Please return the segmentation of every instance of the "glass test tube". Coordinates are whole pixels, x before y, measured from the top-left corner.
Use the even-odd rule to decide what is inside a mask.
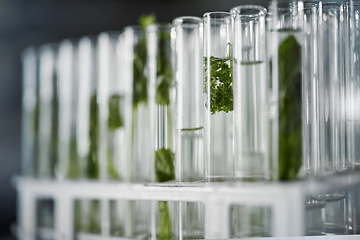
[[[175,180],[175,128],[176,124],[175,119],[175,89],[173,69],[172,49],[171,24],[152,24],[147,27],[146,32],[147,41],[149,88],[149,94],[151,141],[151,161],[154,168],[154,182],[166,182]],[[155,207],[153,204],[153,209],[156,213],[156,217],[155,224],[157,237],[161,239],[171,238],[177,234],[176,223],[176,206],[175,202],[159,201]]]
[[[147,46],[147,39],[145,30],[139,26],[127,26],[124,30],[120,37],[120,52],[121,64],[123,67],[121,75],[129,85],[130,89],[130,103],[124,106],[131,109],[125,111],[130,112],[129,116],[125,114],[126,121],[131,123],[131,132],[128,138],[131,144],[130,151],[130,174],[129,179],[133,182],[149,182],[153,181],[153,165],[151,161],[152,157],[150,140],[151,126],[151,121],[149,109],[149,85],[149,81],[147,73],[147,63],[148,59]],[[126,236],[140,238],[146,238],[151,236],[151,201],[133,201],[131,208],[132,217],[127,220],[131,222],[131,225],[126,224]]]
[[[336,3],[321,3],[317,4],[318,20],[318,56],[319,78],[318,92],[319,110],[319,167],[315,169],[315,175],[327,175],[332,174],[337,171],[342,171],[345,166],[345,130],[343,110],[344,96],[344,45],[344,21],[344,16],[343,5]],[[342,191],[337,189],[321,194],[311,196],[316,200],[325,202],[324,230],[325,234],[345,234],[347,230],[346,227],[346,196]]]
[[[176,163],[176,180],[182,182],[191,182],[204,180],[205,176],[204,149],[203,104],[203,23],[202,18],[187,16],[177,18],[173,20],[173,24],[174,28],[171,34],[175,36],[174,47],[174,73],[176,89],[176,151],[175,155]],[[201,203],[193,202],[179,202],[179,233],[178,235],[180,239],[200,239],[204,238],[204,207]]]
[[[123,60],[120,56],[123,50],[123,42],[120,33],[116,32],[103,32],[98,36],[99,76],[99,84],[98,88],[99,94],[99,108],[100,130],[99,135],[100,139],[99,154],[99,159],[102,163],[104,178],[113,180],[130,181],[130,149],[131,126],[131,119],[128,118],[131,116],[131,88],[129,82],[123,75]],[[109,207],[105,201],[102,215],[107,212],[106,208],[109,208],[110,224],[109,235],[114,236],[132,236],[132,228],[131,213],[132,203],[128,201],[111,200],[109,204]],[[105,226],[102,220],[103,228],[109,227]]]
[[[272,161],[273,165],[272,168],[274,172],[278,172],[273,179],[284,180],[291,180],[299,177],[299,173],[302,166],[303,146],[303,130],[302,117],[304,109],[302,94],[303,90],[302,69],[303,33],[302,29],[303,13],[303,1],[295,1],[273,0],[270,4],[270,10],[272,17],[270,33],[272,54],[270,61],[271,67],[270,105],[269,112],[272,118],[270,127],[272,143],[271,150]]]
[[[150,130],[148,98],[148,78],[146,75],[146,64],[147,60],[146,43],[146,35],[144,30],[139,26],[129,26],[124,29],[124,77],[130,82],[132,95],[131,134],[131,145],[130,180],[137,182],[150,182],[153,175],[151,169],[152,167],[150,161]]]
[[[57,45],[43,45],[39,51],[39,96],[40,100],[39,115],[39,126],[41,126],[39,130],[38,160],[37,171],[37,176],[41,178],[53,178],[55,175],[55,166],[57,161],[58,151],[58,91],[57,89],[58,85],[56,64],[57,58]]]
[[[125,78],[121,77],[121,68],[120,59],[118,55],[118,46],[120,33],[112,32],[103,32],[98,37],[99,69],[99,103],[100,137],[101,161],[104,168],[103,173],[105,178],[116,180],[130,181],[130,177],[129,173],[131,169],[127,168],[129,152],[128,150],[130,146],[128,141],[126,141],[126,134],[125,130],[127,126],[125,120],[125,107],[126,95],[129,95],[130,88],[126,83]]]
[[[346,168],[345,157],[345,129],[343,112],[344,94],[345,89],[344,87],[343,44],[344,42],[342,38],[344,29],[343,22],[343,5],[332,3],[322,3],[318,5],[318,12],[319,16],[318,21],[319,36],[318,41],[319,52],[318,56],[319,72],[319,128],[320,134],[319,138],[320,150],[320,155],[319,166],[316,174],[321,175],[325,175],[330,174],[336,171],[340,171]]]
[[[23,71],[22,82],[23,86],[22,101],[22,176],[35,177],[37,160],[38,156],[37,153],[38,145],[39,137],[38,139],[39,123],[39,86],[38,69],[39,65],[38,58],[38,54],[36,49],[32,47],[28,47],[23,53],[22,58],[22,67]]]
[[[349,85],[350,91],[347,111],[349,114],[348,120],[349,126],[349,134],[350,140],[348,140],[349,146],[348,151],[352,156],[352,163],[356,171],[360,170],[360,149],[355,147],[360,141],[360,111],[359,107],[360,99],[360,1],[356,0],[351,0],[350,3],[350,45],[350,55],[351,81]]]
[[[271,173],[271,167],[269,153],[269,144],[268,127],[269,119],[267,113],[267,93],[268,87],[266,69],[266,31],[265,21],[266,9],[260,6],[250,5],[242,5],[244,6],[233,7],[230,11],[234,28],[234,59],[234,79],[233,83],[234,105],[234,160],[235,178],[244,181],[270,180],[273,176]],[[230,231],[231,237],[262,237],[271,236],[270,224],[271,220],[271,212],[269,207],[265,206],[232,205],[230,209],[230,214],[231,222]]]
[[[318,201],[311,198],[306,201],[305,205],[306,231],[306,235],[310,236],[325,235],[324,220],[325,210],[324,212],[325,202],[323,201]]]
[[[100,179],[100,172],[98,158],[98,107],[97,86],[96,47],[96,43],[93,37],[84,37],[80,39],[78,48],[79,84],[78,119],[78,132],[77,137],[78,141],[78,151],[80,159],[80,165],[83,170],[82,177],[89,179]]]
[[[176,102],[176,115],[177,119],[176,136],[176,180],[182,182],[188,182],[204,180],[204,149],[203,104],[202,96],[203,92],[203,41],[202,43],[203,34],[202,19],[195,17],[180,17],[173,20],[175,39],[175,73],[174,73],[176,84],[177,97]]]
[[[170,33],[171,29],[171,25],[154,25],[147,26],[147,38],[148,60],[149,86],[149,97],[151,124],[152,135],[151,137],[156,144],[152,147],[155,152],[150,155],[154,156],[155,174],[155,181],[160,182],[175,180],[174,163],[175,165],[175,157],[174,153],[175,145],[174,137],[175,121],[174,115],[175,111],[175,86],[173,78],[172,53],[171,38]],[[156,168],[161,164],[166,164],[172,171],[166,173],[170,177],[167,179],[162,179],[162,177],[156,172],[165,170]],[[158,162],[163,160],[167,162]]]
[[[58,122],[59,126],[58,131],[59,142],[58,161],[56,174],[58,179],[69,178],[75,179],[80,177],[79,160],[77,152],[77,142],[76,135],[78,104],[78,86],[79,82],[78,77],[77,58],[77,47],[71,40],[64,40],[59,44],[58,65],[58,80],[59,116]]]
[[[320,147],[320,166],[318,174],[325,175],[340,171],[344,171],[349,169],[349,161],[352,155],[351,150],[351,135],[348,135],[351,124],[345,122],[347,116],[345,104],[346,99],[345,94],[349,91],[346,78],[348,70],[345,65],[347,61],[347,38],[346,21],[347,17],[344,10],[344,5],[335,3],[319,3],[318,8],[319,50],[319,79]],[[314,199],[325,201],[325,217],[324,221],[326,234],[346,234],[348,231],[348,196],[341,190],[336,189],[317,196],[313,196]]]
[[[39,48],[39,120],[38,124],[39,128],[38,135],[38,147],[37,151],[38,155],[38,161],[36,167],[36,176],[40,178],[54,178],[58,154],[58,82],[57,61],[58,45],[54,44],[46,44]],[[43,199],[39,199],[37,203],[37,214],[38,234],[40,238],[43,232],[42,229],[53,228],[54,226],[54,200],[45,198]]]
[[[267,108],[267,89],[266,66],[266,40],[265,21],[266,9],[259,6],[249,5],[245,5],[231,9],[230,13],[234,23],[234,79],[233,83],[234,99],[234,161],[235,177],[244,180],[268,180],[272,177],[269,153],[268,121]]]
[[[100,168],[98,156],[99,122],[98,110],[97,73],[97,63],[96,42],[94,38],[85,36],[80,39],[78,49],[79,82],[78,121],[78,126],[77,143],[81,173],[83,178],[88,179],[100,179]],[[75,203],[74,213],[75,215],[75,232],[101,234],[100,205],[100,201],[96,200],[82,200]]]
[[[304,31],[303,72],[303,83],[304,87],[303,96],[304,107],[303,124],[304,154],[303,158],[304,172],[304,176],[313,176],[319,167],[319,115],[318,111],[319,107],[318,96],[318,85],[319,81],[318,79],[319,75],[318,70],[318,40],[317,7],[318,1],[308,1],[304,3],[304,17],[303,21],[304,25],[303,27]],[[307,205],[311,205],[311,200]]]
[[[204,102],[205,108],[204,112],[205,148],[205,177],[207,181],[224,181],[232,179],[234,175],[233,164],[233,106],[232,61],[232,30],[230,14],[226,12],[210,12],[204,14],[203,18],[204,26]]]
[[[343,49],[344,54],[343,58],[344,60],[343,64],[344,68],[344,79],[345,88],[344,95],[345,93],[343,108],[342,108],[345,125],[345,158],[344,162],[348,165],[342,170],[349,171],[355,170],[355,134],[353,116],[353,112],[355,112],[350,109],[354,109],[354,100],[352,70],[352,60],[354,56],[354,52],[352,46],[352,40],[353,33],[352,27],[353,23],[352,18],[352,12],[351,1],[346,0],[343,5],[344,11],[343,18],[344,32],[343,30],[344,36],[342,36],[344,40],[343,44],[344,50]]]
[[[231,221],[230,230],[230,238],[241,238],[264,237],[269,237],[273,236],[271,225],[272,214],[271,207],[267,206],[260,206],[244,205],[232,204],[230,207],[230,223]]]

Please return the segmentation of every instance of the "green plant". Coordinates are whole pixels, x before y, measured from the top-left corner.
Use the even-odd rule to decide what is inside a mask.
[[[170,149],[164,148],[162,148],[155,151],[155,173],[156,181],[159,182],[163,182],[170,181],[175,179],[175,172],[174,165],[175,155]]]
[[[140,17],[139,21],[139,25],[140,25],[144,34],[140,38],[136,45],[134,47],[133,73],[133,107],[137,107],[138,103],[147,103],[147,84],[148,80],[145,74],[144,70],[146,65],[147,56],[146,37],[145,31],[147,26],[151,24],[156,22],[154,15],[145,15]]]
[[[171,44],[170,33],[166,31],[160,31],[157,46],[157,71],[155,99],[155,103],[158,105],[165,105],[168,116],[169,132],[168,131],[169,146],[171,146],[171,139],[172,135],[171,125],[170,102],[170,92],[173,82],[173,74],[171,62]],[[160,148],[155,151],[155,173],[156,181],[161,182],[171,181],[175,179],[175,172],[174,165],[175,155],[170,148]],[[172,238],[172,228],[170,215],[167,201],[161,201],[158,203],[158,207],[160,214],[160,228],[158,236],[158,239],[166,240]]]
[[[208,99],[205,107],[210,107],[211,114],[223,111],[227,113],[233,111],[233,62],[231,52],[227,58],[220,58],[212,56],[204,58],[204,92],[207,93],[209,88],[210,92],[210,103]],[[208,78],[210,78],[210,85],[208,82]]]
[[[99,218],[100,204],[99,200],[91,200],[90,203],[90,210],[88,218],[88,227],[87,231],[90,233],[98,234],[101,233],[100,221]]]
[[[170,34],[167,32],[160,32],[158,43],[157,62],[157,72],[156,89],[156,93],[155,100],[157,104],[162,105],[170,105],[170,89],[173,83],[173,74],[171,62],[171,43]]]
[[[89,150],[87,158],[87,170],[86,168],[87,177],[91,179],[98,179],[100,175],[99,169],[98,156],[97,157],[98,149],[98,112],[97,97],[97,93],[93,94],[90,100],[90,104],[89,125]]]
[[[121,98],[119,94],[114,94],[109,98],[108,107],[109,114],[108,119],[108,128],[109,132],[112,132],[124,126],[124,121],[122,115],[121,117],[120,104],[120,98]],[[111,153],[109,148],[107,155],[107,171],[111,179],[120,180],[120,176],[114,164]]]
[[[67,177],[71,179],[75,179],[80,177],[80,173],[79,158],[77,151],[77,141],[75,137],[72,137],[70,141],[70,148],[69,159],[69,163],[67,169]]]
[[[160,216],[160,231],[157,237],[158,237],[159,240],[170,240],[172,237],[172,229],[170,215],[168,208],[168,203],[165,201],[159,201],[158,204],[159,211],[161,215]]]
[[[58,157],[58,139],[59,113],[59,109],[58,92],[57,83],[58,79],[56,73],[54,72],[52,76],[52,97],[51,118],[51,145],[50,160],[49,158],[50,163],[48,171],[50,171],[50,175],[53,176],[55,175],[55,166],[57,165]]]
[[[147,59],[146,30],[147,26],[156,22],[154,15],[145,15],[140,17],[138,22],[140,26],[143,33],[134,47],[134,57],[132,66],[133,66],[132,106],[132,110],[131,143],[133,148],[135,140],[135,134],[138,129],[137,124],[139,119],[138,105],[141,104],[146,107],[147,103],[147,97],[148,99],[147,88],[148,80],[145,74],[145,68]],[[131,172],[131,180],[134,181],[133,162],[133,152],[132,151]]]
[[[35,167],[38,165],[39,149],[40,139],[39,128],[39,124],[40,116],[39,118],[40,110],[40,104],[39,87],[37,87],[36,90],[36,104],[34,110],[34,121],[33,130],[34,142],[34,146],[33,150],[34,150],[32,158],[34,166],[32,167],[31,172],[30,172],[33,177],[40,177],[38,169]]]
[[[109,98],[108,107],[109,116],[108,119],[108,128],[110,131],[115,130],[119,128],[124,126],[124,121],[120,111],[120,95],[118,94],[114,94]]]
[[[290,35],[280,43],[278,50],[278,61],[279,83],[279,180],[289,180],[297,178],[298,172],[301,166],[302,160],[302,98],[301,94],[302,84],[302,78],[301,71],[302,67],[301,62],[301,47],[293,35]]]
[[[158,182],[163,182],[170,181],[175,179],[175,171],[173,162],[175,157],[174,153],[170,149],[162,148],[155,151],[155,177]],[[167,202],[165,201],[159,201],[158,206],[160,214],[160,230],[158,235],[158,239],[164,240],[168,240],[172,238],[172,228],[170,215]]]

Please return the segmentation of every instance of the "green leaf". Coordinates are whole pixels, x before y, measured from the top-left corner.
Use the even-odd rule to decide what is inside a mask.
[[[278,64],[279,68],[279,180],[289,180],[297,178],[302,162],[302,90],[302,78],[301,71],[302,67],[301,62],[301,46],[293,35],[289,35],[286,39],[283,40],[279,46],[278,53],[279,60]]]
[[[156,23],[156,19],[155,15],[149,14],[151,15],[144,15],[140,17],[138,22],[142,29],[145,31],[147,26],[151,24],[152,24]]]
[[[175,175],[174,162],[175,154],[169,149],[162,148],[160,149],[155,151],[155,176],[157,181],[159,182],[163,182],[170,181],[175,179]]]
[[[51,168],[47,170],[49,170],[51,175],[54,176],[55,172],[55,166],[57,165],[58,157],[58,140],[59,114],[59,110],[58,89],[58,83],[57,85],[58,79],[56,74],[54,71],[52,78],[52,82],[53,90],[52,97],[51,120],[52,125],[51,128],[51,150],[50,154],[51,154],[49,161],[51,162],[49,166]]]
[[[156,93],[155,100],[157,104],[166,105],[170,105],[170,89],[173,83],[173,72],[171,62],[171,40],[169,32],[161,32],[159,38],[158,42],[157,63],[157,74],[156,89]]]
[[[81,201],[79,200],[75,200],[74,203],[74,232],[77,233],[81,231],[82,225],[82,210]]]
[[[209,102],[209,98],[206,104],[206,108],[210,106],[211,115],[212,114],[223,111],[227,113],[233,111],[233,61],[230,53],[228,58],[219,58],[212,56],[210,58],[206,57],[204,59],[204,92],[208,94],[208,84],[210,84],[210,104]],[[208,68],[208,62],[210,59],[210,71]],[[208,76],[210,76],[210,83],[208,83]]]
[[[158,204],[159,211],[161,215],[160,216],[160,228],[158,236],[157,236],[159,240],[168,240],[172,239],[172,231],[171,220],[167,202],[165,201],[159,201]]]
[[[117,180],[121,180],[121,178],[114,164],[111,153],[109,152],[111,151],[108,151],[107,158],[107,168],[109,176],[110,179]]]
[[[37,87],[36,90],[36,103],[34,111],[34,126],[33,124],[34,130],[35,144],[34,151],[33,156],[32,156],[34,160],[34,165],[31,170],[33,177],[40,177],[39,174],[39,169],[37,168],[38,164],[39,148],[40,140],[39,135],[39,122],[40,108],[40,104],[39,87]]]
[[[139,25],[140,25],[144,33],[134,47],[133,73],[133,107],[135,107],[142,102],[147,103],[147,84],[148,80],[144,72],[146,64],[147,58],[146,34],[145,30],[148,25],[155,23],[155,15],[145,15],[140,17],[139,21]]]
[[[80,167],[79,158],[77,150],[77,141],[75,137],[73,137],[70,142],[70,146],[69,163],[67,169],[67,177],[71,179],[75,179],[80,177]]]
[[[113,130],[117,129],[124,126],[124,122],[120,111],[120,95],[116,94],[113,94],[109,99],[108,108],[109,112],[108,123],[108,127],[110,131]]]
[[[89,129],[89,150],[87,158],[87,177],[91,179],[98,179],[100,175],[99,169],[98,156],[97,158],[98,138],[98,114],[97,95],[93,94],[90,100]]]
[[[90,207],[90,215],[88,219],[88,233],[92,233],[97,234],[101,233],[100,214],[100,202],[97,200],[91,200]]]

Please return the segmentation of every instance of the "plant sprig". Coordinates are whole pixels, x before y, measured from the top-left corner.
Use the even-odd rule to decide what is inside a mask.
[[[108,126],[109,130],[114,130],[124,126],[124,121],[121,115],[120,108],[120,95],[118,94],[114,94],[109,98],[108,107],[109,114],[108,121]]]
[[[166,32],[161,32],[159,38],[158,42],[157,65],[156,93],[155,100],[157,104],[164,105],[170,105],[170,88],[172,87],[173,79],[173,72],[171,62],[171,44],[170,33]]]
[[[90,104],[89,125],[89,150],[87,158],[87,167],[86,171],[87,173],[87,177],[91,179],[98,179],[100,175],[99,169],[98,156],[97,157],[98,150],[97,152],[98,144],[98,112],[97,97],[97,93],[93,94],[90,100]]]
[[[145,31],[147,26],[156,22],[154,15],[145,15],[140,17],[139,24],[141,28],[144,33],[134,47],[134,54],[135,54],[133,62],[133,107],[137,107],[138,103],[147,103],[147,84],[148,80],[145,74],[145,68],[147,59],[147,55],[146,36]]]
[[[301,46],[293,35],[290,35],[280,43],[278,50],[279,83],[279,180],[289,180],[297,178],[302,162],[302,103],[301,88],[302,84],[301,61]]]
[[[173,152],[169,149],[165,148],[162,148],[155,151],[155,176],[157,181],[159,182],[163,182],[170,181],[175,179],[175,175],[174,162],[175,156]]]
[[[175,175],[174,162],[175,155],[170,149],[162,148],[155,151],[155,175],[157,182],[163,182],[170,181],[175,179]],[[158,236],[158,239],[165,240],[170,240],[172,237],[172,228],[170,215],[167,202],[165,201],[159,201],[158,206],[160,214],[160,228]]]
[[[227,113],[233,111],[233,61],[230,53],[228,58],[220,58],[212,56],[204,58],[204,92],[208,94],[208,77],[210,77],[210,103],[208,98],[206,105],[206,107],[210,108],[211,115],[212,114],[223,111]],[[207,61],[210,60],[210,63]],[[209,68],[210,66],[210,72]]]

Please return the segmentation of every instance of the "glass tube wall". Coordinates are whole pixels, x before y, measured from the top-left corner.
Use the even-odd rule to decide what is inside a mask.
[[[268,118],[267,111],[267,90],[266,61],[266,40],[265,19],[266,11],[263,7],[257,6],[246,5],[234,8],[230,10],[234,23],[234,79],[233,83],[234,99],[234,161],[235,177],[244,180],[269,180],[272,176],[270,172],[271,168],[269,153]]]

